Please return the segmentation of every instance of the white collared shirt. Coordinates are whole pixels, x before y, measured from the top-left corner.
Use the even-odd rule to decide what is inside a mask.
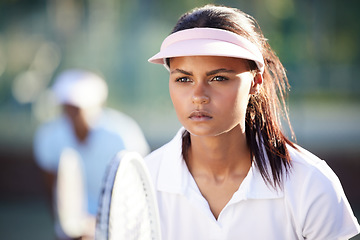
[[[213,215],[207,201],[202,195],[189,171],[181,153],[181,136],[183,129],[180,129],[174,139],[145,158],[154,182],[159,207],[162,233],[162,240],[229,240],[233,239],[254,240],[268,240],[317,239],[321,240],[348,239],[360,232],[360,227],[352,211],[337,177],[325,162],[303,149],[299,147],[299,151],[289,147],[293,166],[289,176],[284,182],[284,190],[274,190],[265,183],[254,163],[238,189],[216,219]]]

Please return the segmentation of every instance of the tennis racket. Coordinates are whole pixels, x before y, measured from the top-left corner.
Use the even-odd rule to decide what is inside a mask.
[[[65,149],[62,153],[59,162],[55,196],[56,206],[56,214],[62,231],[69,237],[76,238],[83,235],[86,226],[87,207],[86,192],[84,185],[84,176],[82,163],[80,157],[76,151],[72,149]]]
[[[121,158],[116,156],[110,163],[107,168],[102,186],[102,191],[100,197],[98,212],[96,222],[96,226],[95,239],[100,240],[105,240],[109,239],[109,231],[108,233],[109,222],[110,206],[113,188],[116,175],[119,165]]]
[[[149,239],[157,240],[161,239],[159,216],[155,193],[150,176],[141,156],[136,152],[121,151],[115,158],[109,166],[108,173],[105,180],[102,194],[101,203],[99,210],[95,239],[100,240],[106,239],[113,240],[120,240],[124,239],[129,240],[151,240]]]

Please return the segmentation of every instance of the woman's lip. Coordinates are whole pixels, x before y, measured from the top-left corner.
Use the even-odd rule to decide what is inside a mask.
[[[199,121],[208,120],[212,118],[212,117],[208,112],[204,111],[203,111],[196,110],[191,113],[189,117],[190,119]]]

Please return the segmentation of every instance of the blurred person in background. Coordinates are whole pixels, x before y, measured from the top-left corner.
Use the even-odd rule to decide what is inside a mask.
[[[105,80],[94,73],[78,69],[71,69],[63,72],[56,78],[52,89],[58,102],[63,108],[62,114],[54,119],[41,125],[37,130],[34,139],[34,153],[36,162],[44,172],[47,193],[54,211],[55,225],[55,233],[58,239],[72,239],[65,232],[58,220],[55,194],[56,182],[60,158],[66,150],[71,149],[79,158],[83,167],[86,201],[88,216],[87,232],[77,237],[93,237],[95,226],[95,221],[102,182],[107,165],[116,153],[124,149],[138,152],[144,156],[149,152],[150,148],[138,124],[130,117],[120,112],[104,107],[108,93],[108,89]]]

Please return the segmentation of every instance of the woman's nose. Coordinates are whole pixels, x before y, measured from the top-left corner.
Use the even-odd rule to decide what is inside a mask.
[[[210,100],[208,92],[206,89],[206,85],[205,87],[203,84],[199,84],[195,86],[194,87],[192,99],[192,102],[195,104],[206,104],[210,102]]]

